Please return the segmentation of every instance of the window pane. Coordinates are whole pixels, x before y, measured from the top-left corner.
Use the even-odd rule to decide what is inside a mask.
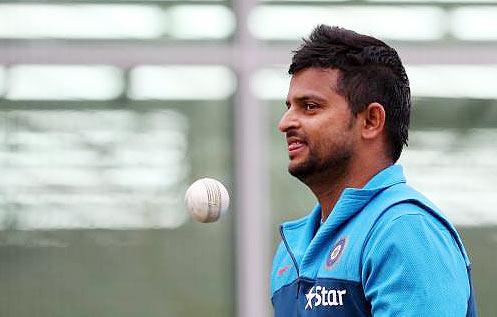
[[[59,100],[78,99],[101,100],[112,99],[117,97],[122,93],[123,85],[122,71],[116,68],[109,66],[84,66],[72,65],[68,66],[54,65],[17,65],[8,69],[7,73],[9,85],[7,91],[7,98],[15,100]]]
[[[424,6],[401,7],[347,6],[325,7],[299,6],[259,6],[250,17],[249,26],[254,35],[258,38],[266,40],[291,40],[306,37],[312,28],[321,23],[349,28],[361,33],[370,34],[385,39],[410,40],[431,40],[440,39],[444,33],[444,20],[446,13],[440,8]],[[402,25],[402,28],[391,27],[393,25]]]
[[[36,111],[10,111],[6,116],[8,133],[4,134],[1,156],[5,167],[1,168],[0,191],[14,194],[8,200],[8,206],[15,206],[15,214],[8,214],[9,220],[2,225],[15,224],[16,229],[124,228],[144,228],[177,227],[187,220],[182,208],[183,202],[181,192],[185,188],[188,169],[185,159],[188,146],[187,140],[189,124],[186,117],[176,111],[159,111],[145,114],[128,111],[79,111],[42,110]]]
[[[130,85],[129,96],[134,99],[155,99],[198,100],[225,99],[233,94],[236,87],[236,79],[234,74],[229,68],[222,66],[185,66],[139,66],[132,70],[130,77]]]
[[[497,80],[497,65],[422,65],[418,66],[407,66],[406,70],[410,80],[412,94],[415,96],[438,97],[461,98],[470,98],[497,99],[497,91],[493,85]]]
[[[96,38],[100,39],[119,38],[136,38],[145,39],[159,37],[164,30],[164,23],[168,22],[160,8],[153,6],[131,5],[86,5],[82,4],[64,5],[28,4],[0,4],[0,38]]]
[[[189,5],[187,0],[185,4],[162,7],[158,5],[116,4],[0,4],[0,38],[13,38],[20,39],[43,38],[82,39],[155,39],[167,37],[183,39],[222,39],[231,35],[236,24],[234,16],[229,8],[223,5]]]
[[[111,106],[102,102],[19,102],[4,101],[0,113],[0,172],[3,176],[0,182],[0,316],[25,316],[56,317],[80,315],[89,316],[197,316],[199,311],[208,316],[233,316],[233,254],[232,217],[230,212],[215,224],[205,225],[188,220],[184,208],[183,197],[186,186],[199,177],[206,176],[217,178],[231,188],[231,168],[230,105],[225,99],[212,102],[117,102]]]
[[[469,4],[478,3],[476,4],[483,3],[492,3],[496,1],[494,0],[430,0],[429,2],[433,3],[434,4]],[[405,2],[409,3],[418,2],[422,2],[426,3],[428,1],[424,0],[368,0],[366,1],[377,2],[396,2],[400,3]]]
[[[287,74],[287,70],[282,67],[276,67],[268,69],[262,69],[255,73],[252,79],[252,87],[254,94],[258,97],[262,99],[279,100],[285,100],[288,91],[290,80],[290,75]]]
[[[5,94],[6,82],[6,73],[5,68],[0,66],[0,96],[3,96]]]
[[[234,16],[229,8],[222,6],[189,6],[183,5],[170,8],[168,11],[172,26],[170,33],[172,37],[184,39],[197,39],[206,38],[221,39],[230,36],[234,30],[236,23]]]
[[[456,38],[467,40],[497,40],[497,6],[489,6],[487,7],[467,7],[454,9],[451,18],[451,27]]]

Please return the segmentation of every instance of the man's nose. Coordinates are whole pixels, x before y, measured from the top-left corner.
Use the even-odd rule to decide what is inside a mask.
[[[292,108],[289,108],[283,115],[278,124],[278,130],[284,133],[293,128],[297,128],[299,126],[299,122],[297,117]]]

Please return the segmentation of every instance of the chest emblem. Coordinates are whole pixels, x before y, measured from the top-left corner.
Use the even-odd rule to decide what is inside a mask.
[[[333,266],[340,258],[343,253],[347,243],[347,238],[345,237],[343,238],[342,238],[337,242],[336,243],[331,250],[326,259],[325,266],[326,269],[331,269]]]

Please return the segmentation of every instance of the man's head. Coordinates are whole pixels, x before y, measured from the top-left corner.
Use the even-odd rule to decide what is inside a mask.
[[[292,174],[305,173],[310,166],[319,167],[315,162],[321,160],[321,167],[326,164],[343,168],[353,153],[357,140],[353,134],[348,135],[348,139],[339,140],[337,132],[329,131],[337,128],[341,123],[335,120],[347,120],[340,133],[351,133],[357,116],[367,112],[366,119],[371,109],[374,117],[379,115],[381,132],[380,136],[384,139],[386,154],[393,163],[398,160],[404,144],[407,144],[410,109],[410,92],[408,79],[399,57],[396,52],[382,41],[341,28],[320,25],[314,29],[310,36],[294,54],[289,70],[292,77],[287,105],[289,109],[280,122],[279,129],[287,134],[287,138],[300,133],[293,116],[296,112],[290,113],[293,105],[301,101],[305,105],[306,94],[311,92],[316,85],[325,85],[333,92],[332,98],[341,98],[347,106],[350,118],[337,117],[332,120],[328,115],[328,122],[323,122],[319,133],[322,138],[328,137],[329,157],[316,157],[320,153],[312,153],[302,162],[291,162],[289,168]],[[301,89],[303,84],[311,89],[306,92]],[[327,109],[334,109],[334,105],[328,102]],[[305,120],[315,118],[311,116],[300,116]],[[302,130],[301,138],[307,137]],[[317,82],[327,80],[324,84]],[[327,154],[325,150],[321,155]]]

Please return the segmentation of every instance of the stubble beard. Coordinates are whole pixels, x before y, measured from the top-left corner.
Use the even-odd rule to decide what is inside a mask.
[[[288,167],[288,172],[295,177],[307,185],[310,185],[315,182],[322,182],[323,178],[329,178],[338,179],[343,177],[347,173],[352,156],[352,148],[350,144],[341,144],[338,148],[335,143],[334,148],[329,148],[324,152],[331,153],[321,158],[311,148],[306,160],[292,167],[291,163]]]
[[[354,153],[352,140],[348,134],[351,131],[355,124],[352,115],[350,118],[344,135],[336,140],[343,140],[337,143],[331,144],[328,143],[326,147],[321,147],[320,149],[316,149],[312,144],[308,144],[309,148],[309,153],[307,159],[303,162],[294,166],[290,164],[288,167],[288,172],[308,186],[311,187],[312,183],[321,183],[325,178],[337,180],[343,178],[347,174],[352,157]],[[320,155],[319,153],[325,153],[324,155]]]

